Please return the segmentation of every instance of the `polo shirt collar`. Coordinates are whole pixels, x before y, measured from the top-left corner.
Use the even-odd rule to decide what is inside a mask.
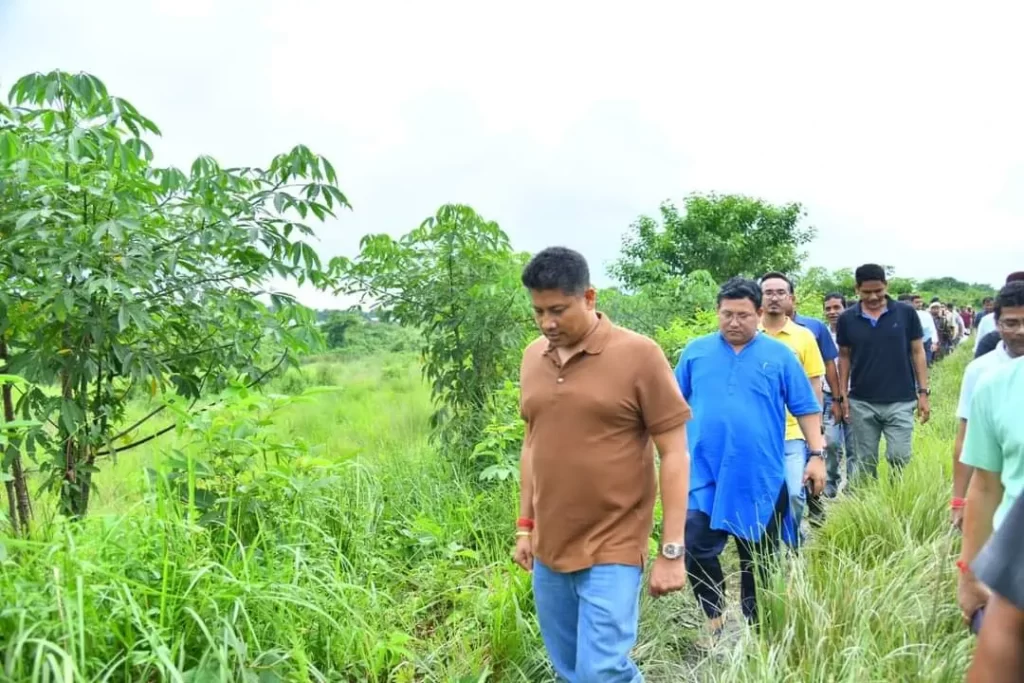
[[[780,334],[793,335],[799,328],[797,324],[792,319],[787,316],[786,321],[782,328],[779,331]],[[763,323],[759,323],[758,331],[766,333],[768,331],[764,328]]]
[[[580,345],[578,352],[594,355],[599,354],[603,351],[607,344],[613,328],[612,321],[604,314],[597,311],[598,321],[594,328],[589,332]],[[549,343],[544,354],[550,354],[556,349]]]
[[[880,317],[891,310],[891,306],[895,301],[887,294],[885,298],[886,300],[886,304],[879,315]],[[858,301],[854,306],[858,315],[862,317],[866,315],[863,310],[861,301]]]

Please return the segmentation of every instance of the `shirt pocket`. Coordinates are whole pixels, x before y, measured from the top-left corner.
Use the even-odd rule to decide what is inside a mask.
[[[768,398],[774,398],[779,397],[781,393],[780,389],[781,385],[782,369],[780,365],[776,363],[761,361],[752,378],[752,388],[758,394]]]

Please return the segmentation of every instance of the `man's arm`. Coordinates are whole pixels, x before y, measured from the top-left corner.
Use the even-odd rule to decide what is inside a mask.
[[[1024,586],[1024,573],[1020,570],[1024,559],[1024,546],[1019,541],[1024,532],[1024,499],[1018,499],[1005,518],[999,530],[986,545],[971,567],[981,581],[991,589],[980,631],[974,661],[968,673],[968,683],[995,683],[1024,682]]]
[[[834,361],[827,361],[825,364],[825,378],[834,396],[843,395],[843,392],[839,391],[840,382],[837,367],[837,363]]]
[[[662,541],[672,543],[684,542],[685,526],[688,504],[690,463],[685,424],[663,433],[653,436],[660,460],[659,478],[663,517]]]
[[[850,347],[840,345],[839,350],[838,377],[838,386],[833,388],[833,395],[838,397],[840,396],[844,398],[844,403],[843,408],[844,414],[848,414],[849,387],[851,364],[851,351]]]
[[[1024,683],[1024,612],[1013,604],[996,593],[989,599],[973,660],[967,675],[966,683]]]
[[[922,424],[927,422],[930,416],[930,402],[926,394],[919,393],[929,388],[928,379],[927,359],[924,348],[922,338],[919,337],[911,342],[911,353],[918,389],[918,397],[920,418]]]
[[[967,426],[967,420],[962,418],[958,420],[957,431],[954,442],[953,453],[953,491],[952,495],[954,499],[962,499],[966,498],[969,484],[973,470],[973,468],[961,462],[961,458]]]
[[[962,546],[960,559],[964,563],[969,564],[992,535],[994,515],[1003,497],[1004,490],[999,473],[979,468],[972,473],[967,491]]]
[[[532,468],[532,450],[529,445],[529,427],[527,423],[526,431],[521,452],[520,471],[520,493],[519,518],[534,520],[533,488],[534,486]]]
[[[821,432],[822,417],[820,411],[815,413],[799,416],[795,416],[806,441],[809,449],[813,451],[822,451],[825,449],[824,438]]]

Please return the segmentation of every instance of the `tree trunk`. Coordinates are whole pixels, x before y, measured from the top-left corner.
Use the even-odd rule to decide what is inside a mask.
[[[79,517],[79,487],[77,467],[78,459],[78,444],[73,435],[65,425],[63,420],[60,420],[61,439],[64,456],[64,468],[60,499],[60,505],[62,512],[70,517],[75,518]],[[74,390],[69,370],[65,369],[61,373],[61,383],[62,397],[68,401],[74,401]]]
[[[12,480],[5,483],[9,501],[9,512],[13,529],[15,534],[28,533],[31,516],[31,510],[26,479],[22,465],[18,440],[9,434],[10,440],[5,458],[9,460]],[[11,384],[4,384],[0,390],[2,397],[4,422],[12,422],[15,418],[14,404]],[[8,359],[8,351],[5,338],[0,335],[0,360],[6,368]]]

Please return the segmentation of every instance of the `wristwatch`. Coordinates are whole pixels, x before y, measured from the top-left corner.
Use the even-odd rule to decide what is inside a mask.
[[[930,396],[930,389],[924,388],[920,388],[916,391],[919,395]]]
[[[673,560],[678,559],[683,556],[685,547],[683,543],[666,543],[662,545],[661,553],[666,559]]]
[[[816,457],[823,458],[823,451],[819,450],[808,450],[808,458],[812,457]]]

